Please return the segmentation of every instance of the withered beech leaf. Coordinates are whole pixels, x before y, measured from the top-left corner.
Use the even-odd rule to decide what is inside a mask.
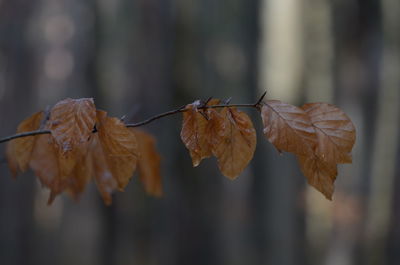
[[[221,141],[222,141],[225,133],[225,127],[226,125],[224,117],[221,114],[217,109],[210,108],[206,110],[206,114],[208,118],[208,121],[205,130],[206,144],[208,144],[209,151],[210,149],[212,153],[214,156],[216,152],[216,149]]]
[[[58,154],[57,147],[52,136],[48,134],[44,134],[36,136],[35,146],[34,146],[29,164],[30,167],[39,179],[42,185],[49,188],[51,192],[49,200],[49,204],[53,201],[56,195],[61,193],[67,186],[67,182],[66,178],[61,179],[59,168],[59,161],[57,155]]]
[[[13,178],[16,178],[17,174],[18,176],[19,168],[16,156],[14,154],[14,145],[9,143],[6,146],[6,157],[9,169],[11,173]]]
[[[180,136],[182,141],[188,150],[192,159],[193,166],[195,167],[199,165],[202,159],[209,157],[212,155],[211,151],[209,147],[205,133],[207,122],[206,117],[201,114],[197,108],[201,102],[197,101],[187,105],[186,108],[187,111],[183,112],[183,119],[181,132]]]
[[[82,159],[87,154],[88,143],[94,127],[96,118],[96,111],[93,99],[90,98],[74,99],[67,98],[59,102],[51,109],[49,123],[52,136],[53,136],[58,147],[58,157],[60,164],[60,174],[64,177],[70,175],[74,168],[76,163]]]
[[[116,178],[114,177],[110,167],[109,168],[108,162],[107,155],[105,154],[99,139],[99,136],[96,134],[92,137],[89,148],[89,153],[88,157],[92,163],[92,173],[96,184],[105,204],[111,206],[112,200],[111,194],[118,188],[118,183]]]
[[[78,199],[80,194],[84,191],[86,184],[90,181],[92,174],[92,160],[90,154],[88,153],[79,160],[68,176],[62,176],[60,169],[60,162],[58,158],[58,147],[53,137],[49,134],[37,135],[29,165],[30,167],[38,178],[42,185],[50,189],[50,194],[48,202],[50,204],[54,201],[55,197],[65,190],[76,199]]]
[[[310,157],[302,156],[298,156],[298,160],[301,170],[306,177],[309,184],[314,187],[323,194],[327,199],[332,200],[332,196],[334,191],[334,182],[336,178],[337,174],[337,165],[333,163],[328,163],[324,161],[317,156],[315,155]]]
[[[317,156],[326,162],[331,164],[342,163],[351,163],[352,159],[350,153],[354,145],[356,136],[355,133],[355,128],[352,122],[344,112],[335,106],[327,103],[309,103],[301,107],[307,113],[310,118],[312,123],[315,128],[318,139],[318,147],[316,152]]]
[[[65,182],[66,182],[66,191],[76,200],[78,200],[85,189],[86,186],[89,182],[93,174],[93,162],[91,154],[87,153],[81,160],[77,162],[75,166],[70,175]],[[89,150],[90,152],[90,147]]]
[[[34,146],[35,140],[35,136],[24,137],[15,139],[11,141],[7,144],[6,151],[7,158],[11,171],[15,177],[18,171],[23,172],[27,170],[31,155]],[[43,112],[41,111],[34,114],[20,123],[17,129],[17,133],[27,132],[32,131],[39,129],[41,123],[43,119]]]
[[[139,177],[144,186],[146,192],[154,196],[158,197],[162,195],[162,180],[160,170],[160,163],[161,159],[159,154],[156,149],[156,141],[154,137],[148,133],[138,129],[132,129],[136,136],[139,145],[140,157],[138,161],[138,165]]]
[[[37,112],[19,124],[17,133],[39,130],[50,130],[51,134],[42,134],[14,139],[6,145],[6,153],[9,166],[14,175],[30,167],[35,173],[42,185],[50,189],[49,204],[59,194],[65,191],[77,199],[84,190],[88,182],[93,178],[104,201],[108,206],[112,201],[111,194],[116,190],[124,190],[138,166],[140,180],[148,193],[157,196],[162,195],[162,184],[160,170],[160,156],[156,149],[154,137],[138,129],[128,129],[120,119],[107,116],[106,112],[96,109],[92,98],[66,99],[59,102],[50,110],[48,121],[43,112]],[[263,131],[267,139],[280,151],[292,152],[296,155],[302,171],[309,183],[331,200],[334,189],[334,182],[338,173],[337,163],[351,163],[351,151],[355,142],[355,127],[347,115],[334,105],[323,103],[308,103],[300,108],[277,100],[270,100],[262,103],[261,112],[264,127]],[[248,115],[232,106],[222,106],[210,107],[221,103],[218,99],[207,100],[207,108],[200,100],[187,105],[183,113],[181,139],[190,153],[193,165],[198,166],[202,159],[215,155],[219,167],[223,175],[231,179],[236,178],[245,168],[253,157],[256,146],[256,134],[251,120]],[[162,113],[151,120],[166,116]]]
[[[223,124],[221,133],[222,139],[215,148],[214,153],[218,160],[218,165],[223,175],[231,179],[236,178],[244,169],[248,164],[252,158],[256,147],[256,133],[250,118],[245,113],[233,108],[223,108],[220,113],[223,119]]]
[[[262,107],[261,114],[264,126],[264,130],[263,131],[268,140],[280,151],[292,152],[297,155],[308,156],[313,155],[317,144],[317,138],[315,130],[308,115],[301,108],[276,100],[268,100]]]
[[[101,145],[102,151],[99,155],[103,155],[110,174],[117,180],[119,190],[123,190],[128,183],[134,173],[139,156],[139,150],[135,134],[130,130],[117,118],[108,117],[105,111],[97,111],[97,117],[98,123],[96,124],[98,132],[99,140]],[[93,159],[97,159],[95,155]]]

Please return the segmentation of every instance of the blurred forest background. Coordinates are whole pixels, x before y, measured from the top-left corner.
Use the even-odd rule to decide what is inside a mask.
[[[344,265],[357,264],[400,264],[400,165],[399,161],[400,87],[400,0],[233,0],[229,1],[141,0],[0,0],[0,137],[13,134],[19,122],[37,110],[45,108],[64,98],[94,97],[97,106],[118,117],[127,115],[129,122],[139,121],[158,113],[172,109],[200,98],[232,98],[233,103],[253,103],[266,89],[268,99],[279,99],[293,104],[320,101],[336,104],[348,114],[357,127],[357,141],[353,153],[353,164],[340,166],[333,202],[327,201],[323,195],[308,187],[292,155],[279,155],[261,134],[261,120],[256,112],[249,111],[258,130],[257,151],[251,164],[237,180],[229,181],[220,174],[213,158],[203,162],[198,168],[192,168],[190,158],[179,137],[181,117],[169,117],[150,124],[145,128],[156,136],[163,159],[164,198],[157,199],[147,196],[135,177],[124,192],[115,194],[112,207],[106,207],[92,183],[78,204],[65,195],[59,196],[51,207],[46,206],[48,191],[41,188],[30,171],[13,181],[4,160],[0,163],[0,264],[72,264],[77,265],[100,264],[108,265],[137,264],[145,265],[214,264],[244,265],[271,264],[275,265],[306,264]],[[1,158],[4,153],[4,143],[0,148]]]

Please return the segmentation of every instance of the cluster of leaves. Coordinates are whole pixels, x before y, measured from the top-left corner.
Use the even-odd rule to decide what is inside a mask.
[[[162,192],[160,172],[160,157],[155,149],[155,141],[152,136],[138,129],[127,128],[123,122],[117,118],[108,117],[106,111],[96,110],[93,99],[66,99],[57,103],[47,115],[43,112],[38,112],[20,123],[17,130],[18,133],[40,130],[50,130],[51,134],[43,134],[14,139],[7,146],[7,157],[9,166],[14,176],[19,172],[24,172],[30,167],[39,179],[43,186],[47,187],[51,190],[49,200],[49,205],[57,195],[65,190],[77,199],[82,192],[92,177],[95,181],[104,201],[108,205],[112,203],[111,193],[115,190],[123,190],[131,178],[137,166],[142,181],[147,192],[156,196],[160,196]]]
[[[79,197],[88,182],[93,178],[106,204],[110,204],[112,200],[111,195],[114,190],[123,190],[138,167],[140,179],[148,193],[158,196],[162,194],[160,171],[160,157],[155,148],[155,139],[150,135],[135,128],[128,128],[120,119],[108,117],[106,111],[96,110],[93,99],[66,99],[59,102],[47,113],[39,112],[26,119],[19,125],[17,133],[40,131],[29,136],[14,139],[7,145],[7,155],[9,166],[14,175],[30,168],[34,171],[42,184],[51,190],[49,204],[53,201],[56,195],[66,191],[74,197]],[[189,151],[194,167],[198,166],[203,158],[216,156],[221,173],[231,179],[235,179],[246,167],[252,159],[256,146],[256,133],[251,120],[247,114],[237,109],[237,106],[257,108],[260,112],[263,123],[263,131],[266,137],[276,148],[279,152],[290,152],[296,155],[302,171],[310,184],[325,195],[328,199],[332,199],[338,164],[352,162],[351,151],[355,142],[355,128],[351,121],[343,111],[333,105],[324,103],[311,103],[298,107],[275,100],[260,102],[262,97],[256,104],[223,105],[218,99],[212,99],[205,102],[196,101],[180,109],[162,114],[131,127],[142,125],[162,117],[182,112],[183,116],[181,139]]]
[[[236,178],[245,168],[252,158],[256,147],[256,133],[251,120],[246,113],[240,111],[233,107],[225,107],[221,109],[213,108],[198,108],[204,104],[197,101],[186,106],[187,111],[183,113],[183,123],[181,133],[181,139],[190,153],[194,167],[198,166],[203,158],[207,158],[213,155],[217,158],[219,168],[223,175],[231,179]],[[219,100],[214,99],[205,104],[208,106],[214,106],[220,104]]]
[[[269,100],[254,106],[260,110],[264,127],[263,131],[267,139],[276,147],[279,152],[286,151],[296,155],[302,171],[307,178],[309,184],[313,186],[325,195],[328,199],[332,198],[337,171],[337,164],[344,163],[351,163],[352,159],[350,153],[355,142],[355,128],[351,121],[343,111],[333,105],[324,103],[311,103],[298,107],[275,100]],[[213,100],[208,103],[206,107],[198,101],[186,106],[186,111],[183,115],[183,125],[181,133],[182,140],[189,151],[193,162],[193,166],[198,166],[201,160],[213,155],[217,158],[219,168],[224,175],[231,179],[236,178],[248,164],[252,158],[256,147],[256,133],[250,118],[244,113],[233,107],[214,108],[220,101]]]

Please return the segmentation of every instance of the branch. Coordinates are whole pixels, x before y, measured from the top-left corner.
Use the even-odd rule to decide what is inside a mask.
[[[30,136],[33,136],[43,134],[49,134],[52,132],[49,130],[37,130],[35,131],[25,132],[16,134],[6,137],[0,139],[0,143],[1,143],[12,140],[18,138]]]
[[[173,115],[179,113],[188,111],[189,110],[184,108],[187,106],[185,105],[180,108],[163,113],[159,114],[141,122],[136,123],[126,124],[126,127],[137,127],[145,125],[164,117]],[[199,109],[218,108],[231,107],[252,108],[256,108],[257,110],[257,105],[255,104],[222,104],[218,105],[208,106],[202,106],[197,108]]]
[[[188,111],[183,104],[180,108],[162,113],[149,118],[141,122],[135,123],[126,124],[126,127],[137,127],[146,125],[156,120],[179,113]],[[260,111],[260,105],[266,94],[265,91],[260,98],[255,103],[251,104],[229,104],[229,103],[210,106],[205,105],[210,99],[207,100],[206,103],[201,105],[198,109],[219,108],[223,108],[227,107],[229,108],[233,107],[244,108],[254,108]],[[52,132],[49,130],[38,130],[34,131],[26,132],[16,134],[6,137],[0,139],[0,143],[6,142],[15,139],[23,137],[32,136],[43,134],[49,134]],[[96,130],[93,131],[96,132]]]

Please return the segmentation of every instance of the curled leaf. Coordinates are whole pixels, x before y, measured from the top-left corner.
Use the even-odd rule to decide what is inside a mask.
[[[295,106],[276,100],[269,100],[262,106],[261,113],[264,126],[264,130],[263,131],[268,140],[280,151],[292,152],[297,155],[306,156],[310,156],[314,154],[314,151],[317,145],[317,139],[314,127],[313,127],[310,119],[305,111]]]
[[[223,126],[221,127],[222,131],[218,132],[221,136],[221,140],[215,148],[213,152],[218,160],[218,165],[223,175],[231,179],[236,178],[245,168],[253,157],[256,145],[256,133],[250,118],[245,113],[233,108],[224,108],[220,113],[223,119]]]

